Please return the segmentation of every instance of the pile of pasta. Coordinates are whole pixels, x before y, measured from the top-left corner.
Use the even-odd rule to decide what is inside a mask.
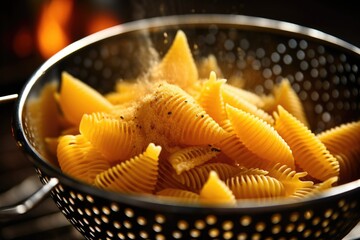
[[[360,141],[360,121],[347,123],[318,134],[313,133],[310,129],[301,101],[287,79],[276,85],[270,94],[262,96],[230,84],[222,76],[221,70],[214,56],[210,55],[198,62],[194,60],[185,33],[179,30],[165,56],[150,68],[147,74],[134,81],[119,80],[113,92],[103,95],[73,76],[66,72],[62,73],[60,90],[55,93],[54,102],[61,111],[56,114],[62,130],[56,137],[46,137],[47,148],[57,156],[57,163],[63,172],[79,180],[105,190],[133,194],[152,194],[162,198],[185,202],[233,204],[242,199],[265,200],[283,198],[299,199],[312,196],[330,187],[357,179],[360,175],[360,146],[352,144]],[[45,102],[54,95],[46,94]]]

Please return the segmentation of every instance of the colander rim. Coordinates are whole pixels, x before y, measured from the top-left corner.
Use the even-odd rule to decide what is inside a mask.
[[[300,200],[284,199],[274,200],[261,202],[247,201],[241,200],[237,205],[211,205],[180,203],[176,203],[157,198],[156,196],[145,196],[111,192],[95,188],[79,181],[61,172],[61,170],[47,162],[45,158],[32,146],[24,133],[24,125],[22,117],[25,104],[34,85],[38,80],[58,62],[69,55],[87,46],[114,36],[125,33],[148,28],[149,27],[167,27],[193,23],[200,24],[228,24],[251,28],[251,27],[273,31],[280,31],[305,36],[332,44],[345,49],[354,54],[360,55],[360,48],[331,35],[318,30],[283,21],[274,20],[265,18],[241,15],[205,14],[192,14],[190,15],[182,15],[164,16],[138,20],[121,24],[95,33],[81,39],[69,45],[48,59],[36,70],[23,87],[16,102],[12,125],[15,140],[17,141],[18,145],[27,155],[36,167],[48,175],[59,179],[60,183],[82,191],[90,195],[108,199],[116,202],[120,201],[135,206],[154,208],[167,208],[171,211],[175,209],[177,212],[181,207],[181,211],[192,211],[196,209],[204,210],[209,209],[214,212],[238,211],[262,211],[265,209],[282,208],[307,204],[311,204],[315,201],[322,201],[327,198],[338,196],[354,190],[360,191],[360,179],[328,189],[315,196]]]

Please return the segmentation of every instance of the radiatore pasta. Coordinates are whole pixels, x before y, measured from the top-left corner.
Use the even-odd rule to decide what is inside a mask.
[[[316,135],[311,130],[302,104],[288,79],[284,79],[267,95],[261,95],[233,86],[225,79],[214,56],[210,55],[196,62],[193,57],[185,35],[180,29],[170,48],[163,58],[152,66],[145,75],[134,81],[119,80],[113,92],[102,95],[67,72],[63,72],[59,91],[53,90],[52,101],[60,110],[56,116],[61,128],[57,135],[43,133],[49,151],[57,156],[57,163],[63,172],[78,180],[102,189],[115,192],[151,195],[167,200],[207,204],[235,204],[240,200],[262,201],[285,198],[300,199],[312,196],[324,190],[359,178],[360,160],[360,147],[350,147],[352,142],[360,142],[360,122],[345,124]],[[37,100],[42,107],[49,97],[48,92]],[[37,122],[42,125],[45,120],[40,116]]]

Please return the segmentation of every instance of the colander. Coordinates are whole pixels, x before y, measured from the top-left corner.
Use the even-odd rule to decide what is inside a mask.
[[[117,79],[133,79],[145,72],[154,58],[154,48],[160,57],[166,53],[178,29],[184,30],[196,61],[212,53],[217,59],[226,79],[237,77],[245,79],[244,88],[259,94],[268,93],[282,78],[287,77],[303,102],[312,131],[317,133],[343,123],[360,119],[360,49],[337,38],[316,30],[289,23],[254,17],[237,15],[216,15],[200,14],[162,17],[140,20],[119,25],[94,34],[70,45],[44,63],[33,75],[24,87],[17,101],[13,122],[14,135],[19,146],[33,163],[44,188],[24,203],[1,210],[1,215],[24,213],[44,194],[49,193],[59,209],[80,233],[87,239],[256,239],[341,239],[360,221],[360,179],[331,188],[313,197],[295,201],[284,199],[258,202],[252,201],[239,201],[236,206],[175,203],[154,197],[108,192],[80,182],[62,173],[49,157],[44,146],[44,141],[31,123],[31,117],[27,107],[30,99],[37,97],[45,85],[52,81],[60,81],[61,72],[65,70],[103,93],[111,92]]]

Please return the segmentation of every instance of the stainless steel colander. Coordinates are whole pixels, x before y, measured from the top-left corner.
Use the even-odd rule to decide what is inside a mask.
[[[44,147],[44,139],[39,138],[31,123],[27,105],[30,99],[39,95],[44,85],[52,81],[59,81],[61,72],[65,70],[103,93],[110,92],[119,78],[132,79],[146,71],[154,55],[152,48],[161,56],[167,51],[178,29],[182,29],[188,38],[195,60],[212,54],[217,58],[225,78],[241,77],[246,80],[244,87],[257,93],[269,93],[274,85],[284,77],[288,78],[303,102],[312,130],[316,133],[343,123],[360,119],[360,49],[337,38],[316,30],[288,23],[239,15],[205,15],[194,15],[172,16],[136,21],[117,26],[92,35],[69,46],[44,63],[34,74],[23,89],[18,100],[13,123],[15,137],[19,145],[34,164],[41,181],[46,189],[41,192],[51,191],[51,196],[62,213],[86,239],[291,239],[341,239],[360,221],[360,179],[334,187],[314,197],[299,201],[282,200],[265,202],[239,201],[237,206],[207,206],[171,203],[154,197],[107,192],[82,183],[62,173],[60,169],[52,164]],[[20,213],[27,210],[33,202],[2,210],[1,214]]]

